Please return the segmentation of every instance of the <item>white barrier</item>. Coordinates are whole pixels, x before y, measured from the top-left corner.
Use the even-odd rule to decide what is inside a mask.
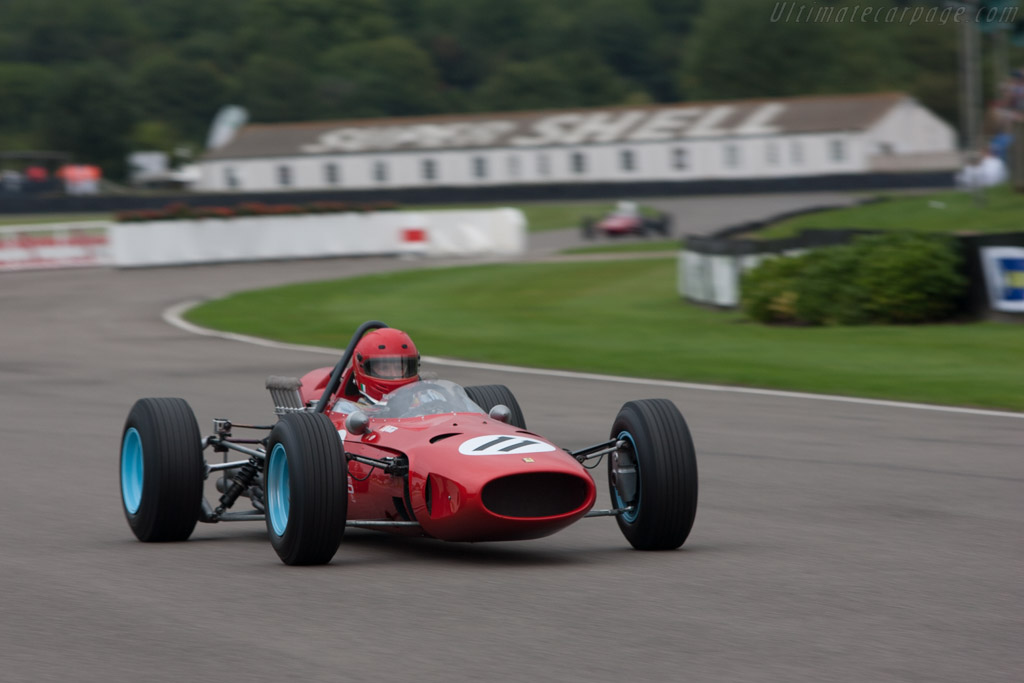
[[[110,244],[113,264],[119,267],[139,267],[165,265],[383,254],[456,255],[510,255],[524,252],[526,245],[526,222],[521,210],[505,208],[485,210],[316,214],[156,221],[113,224],[110,229]]]
[[[19,270],[107,265],[111,260],[108,245],[108,221],[84,221],[82,222],[10,226],[0,227],[0,270]]]
[[[741,296],[740,285],[742,275],[767,259],[782,256],[796,256],[806,252],[806,249],[791,249],[779,252],[765,252],[753,254],[734,255],[728,254],[707,254],[683,249],[679,254],[677,266],[677,291],[680,297],[702,304],[732,308],[739,306]]]

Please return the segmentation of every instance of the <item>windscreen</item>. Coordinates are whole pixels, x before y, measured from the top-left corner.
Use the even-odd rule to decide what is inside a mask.
[[[350,413],[359,409],[374,418],[397,418],[423,416],[451,413],[486,413],[483,409],[471,400],[461,386],[447,380],[417,381],[404,386],[389,394],[385,395],[380,403],[375,405],[367,405],[340,400],[334,405],[333,412]]]

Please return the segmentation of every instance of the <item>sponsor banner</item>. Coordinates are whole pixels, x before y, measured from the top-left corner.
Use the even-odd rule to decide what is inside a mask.
[[[108,222],[84,222],[78,223],[0,227],[0,270],[24,270],[108,265],[111,259],[108,237]]]
[[[1024,313],[1024,247],[1013,247],[997,246],[995,247],[982,247],[980,250],[987,291],[991,308],[999,312]]]

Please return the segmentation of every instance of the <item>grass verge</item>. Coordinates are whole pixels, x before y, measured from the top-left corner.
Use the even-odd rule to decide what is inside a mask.
[[[895,196],[881,202],[802,215],[775,224],[766,228],[744,236],[759,239],[774,239],[794,236],[804,229],[865,228],[884,230],[906,230],[948,233],[966,232],[991,233],[1024,231],[1024,193],[1014,192],[1008,185],[985,190],[980,196],[983,200],[980,204],[972,193],[961,191],[952,191],[916,196]]]
[[[677,252],[683,247],[680,239],[659,240],[639,239],[618,243],[611,243],[587,247],[581,247],[561,250],[562,254],[593,254],[616,253],[645,252]]]
[[[104,221],[113,219],[113,213],[80,213],[78,214],[20,214],[0,215],[0,226],[46,224],[86,221]]]
[[[242,293],[195,308],[186,315],[190,321],[203,326],[297,343],[341,347],[359,323],[377,318],[410,332],[423,354],[501,363],[699,382],[707,382],[1024,411],[1024,366],[1019,362],[1024,332],[1019,326],[994,324],[799,328],[765,326],[747,322],[737,313],[708,310],[684,303],[675,292],[676,260],[669,257],[663,260],[481,266],[400,272]]]
[[[581,226],[585,218],[590,217],[596,218],[604,215],[614,208],[614,202],[528,202],[524,203],[481,203],[446,205],[401,206],[400,210],[426,211],[452,209],[485,209],[511,206],[520,209],[526,216],[528,232],[537,232]]]

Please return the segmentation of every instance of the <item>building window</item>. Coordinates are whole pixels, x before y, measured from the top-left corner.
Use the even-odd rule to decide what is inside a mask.
[[[282,186],[290,186],[292,183],[291,170],[289,166],[283,165],[279,165],[277,168],[278,183]]]
[[[778,144],[775,142],[766,142],[765,153],[766,162],[770,165],[779,165],[779,153]]]
[[[518,156],[514,155],[510,155],[507,159],[507,164],[508,174],[510,178],[520,178],[520,160]]]
[[[581,152],[573,152],[570,156],[570,166],[574,173],[581,174],[586,173],[586,162],[585,155]]]
[[[336,185],[339,183],[340,177],[338,166],[336,163],[326,163],[324,166],[324,174],[325,182],[330,185]]]
[[[475,178],[487,178],[487,168],[486,159],[483,157],[474,157],[472,160],[472,172]]]
[[[383,161],[375,161],[373,168],[373,177],[378,182],[387,182],[388,178],[388,169],[386,163]]]
[[[685,170],[689,167],[688,150],[684,148],[674,148],[672,151],[672,167],[678,170]]]
[[[428,181],[433,181],[437,179],[437,165],[435,159],[424,159],[421,166],[422,178]]]
[[[620,166],[623,171],[632,171],[636,170],[635,155],[633,150],[627,150],[629,149],[620,151]]]
[[[790,156],[793,164],[803,164],[803,151],[801,142],[798,140],[792,140],[790,146]]]
[[[539,176],[545,177],[550,175],[550,161],[548,155],[545,153],[539,153],[537,156],[537,171]]]
[[[723,149],[724,159],[724,163],[727,168],[737,168],[740,164],[740,151],[738,145],[734,144],[726,144]]]
[[[227,187],[231,189],[237,189],[240,184],[235,169],[232,167],[224,167],[224,181]]]
[[[843,140],[831,140],[829,143],[829,151],[830,159],[834,162],[841,162],[845,160],[845,146]]]

